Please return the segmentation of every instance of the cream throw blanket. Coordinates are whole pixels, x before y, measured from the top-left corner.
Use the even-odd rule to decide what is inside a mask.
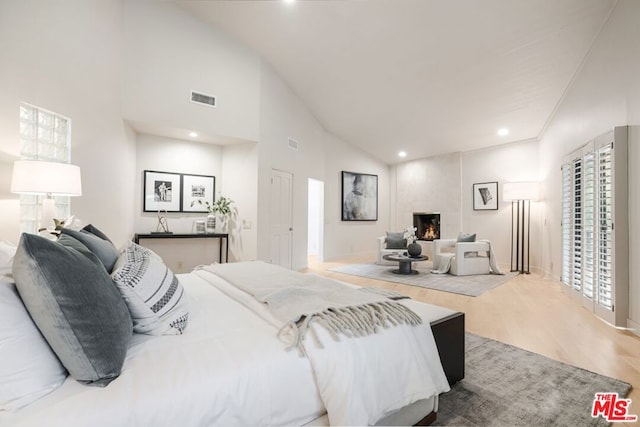
[[[376,333],[378,329],[402,324],[417,325],[422,323],[421,318],[407,307],[389,299],[386,295],[381,295],[350,288],[329,279],[318,276],[302,274],[260,261],[255,262],[215,264],[199,267],[215,274],[267,306],[272,315],[281,323],[280,336],[284,331],[291,330],[294,338],[290,346],[302,349],[301,345],[312,321],[320,320],[327,329],[334,335],[342,334],[348,337],[358,337]]]
[[[297,344],[309,361],[313,370],[317,388],[327,411],[330,425],[372,425],[389,413],[422,399],[427,399],[449,390],[430,326],[400,302],[391,301],[380,295],[369,294],[331,280],[312,275],[294,272],[262,262],[243,262],[202,267],[194,273],[278,328],[289,330],[293,328],[297,333],[292,345]],[[224,277],[231,277],[239,288],[245,288],[261,296],[257,298],[229,283]],[[345,335],[367,334],[353,339],[341,339],[334,331],[344,331]],[[386,328],[382,325],[391,325],[405,318],[401,324]],[[302,342],[307,327],[310,333],[308,339]],[[293,287],[294,291],[283,291],[282,287]],[[334,332],[324,325],[330,321]],[[365,334],[378,328],[377,333]]]

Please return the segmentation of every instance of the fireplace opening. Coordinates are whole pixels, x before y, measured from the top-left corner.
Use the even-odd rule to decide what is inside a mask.
[[[416,236],[418,240],[432,241],[436,239],[440,239],[440,213],[413,213],[413,224],[416,229]]]

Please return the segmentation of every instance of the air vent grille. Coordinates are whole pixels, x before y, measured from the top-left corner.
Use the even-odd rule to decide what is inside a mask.
[[[217,104],[215,96],[193,91],[191,91],[191,102],[212,107],[216,107]]]
[[[295,151],[298,151],[299,147],[299,145],[298,141],[297,141],[292,138],[288,138],[288,148],[289,148]]]

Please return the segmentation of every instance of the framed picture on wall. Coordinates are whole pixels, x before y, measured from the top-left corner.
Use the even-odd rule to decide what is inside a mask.
[[[180,212],[181,208],[181,174],[155,171],[145,170],[143,184],[143,212],[150,212],[164,211],[168,212]]]
[[[342,171],[342,221],[377,221],[378,217],[378,179],[377,175],[352,172]]]
[[[498,182],[487,182],[485,183],[477,183],[473,184],[473,210],[498,210]]]
[[[208,213],[207,206],[212,206],[215,198],[215,176],[195,175],[183,174],[182,181],[182,212],[189,212]]]

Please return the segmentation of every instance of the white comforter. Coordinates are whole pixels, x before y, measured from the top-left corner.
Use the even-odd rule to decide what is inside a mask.
[[[121,376],[104,389],[80,384],[69,377],[58,390],[14,414],[0,412],[0,425],[21,426],[220,426],[301,425],[322,415],[325,411],[318,393],[309,361],[295,352],[285,352],[286,345],[275,338],[276,329],[193,274],[179,275],[189,299],[190,321],[184,335],[156,337],[134,335]]]
[[[335,340],[329,332],[318,323],[312,323],[304,347],[313,368],[318,389],[328,413],[330,425],[372,425],[389,413],[421,399],[425,399],[450,389],[442,368],[429,322],[425,321],[421,326],[402,325],[382,330],[377,334],[351,339],[345,337]],[[278,328],[282,326],[271,314],[266,307],[244,292],[239,290],[209,271],[200,270],[193,272],[246,306]],[[317,339],[314,343],[314,334]]]
[[[386,411],[378,402],[370,400],[374,390],[384,390],[394,407],[400,407],[430,393],[420,387],[429,379],[418,372],[429,372],[421,348],[407,348],[398,335],[385,346],[388,351],[371,350],[370,344],[374,337],[358,340],[356,346],[349,351],[329,341],[325,351],[314,349],[314,368],[344,379],[343,398],[331,397],[331,384],[325,378],[316,378],[308,360],[296,351],[284,351],[289,346],[275,338],[279,328],[262,319],[191,272],[179,277],[189,298],[190,322],[184,335],[155,337],[134,334],[121,376],[104,389],[82,385],[69,377],[60,388],[31,405],[15,413],[0,412],[0,426],[9,426],[219,426],[302,425],[324,414],[323,399],[347,417]],[[425,320],[425,327],[414,331],[399,329],[398,334],[418,334],[418,347],[432,344],[429,322],[451,314],[450,310],[405,299],[405,303]],[[396,360],[402,352],[411,356],[402,361],[392,376],[403,376],[403,381],[389,381],[377,372],[372,375],[361,362],[368,359],[382,373],[389,364],[389,356]],[[429,357],[438,362],[437,353],[432,348]],[[335,351],[337,359],[325,357],[329,351]],[[444,389],[434,387],[434,396]]]

